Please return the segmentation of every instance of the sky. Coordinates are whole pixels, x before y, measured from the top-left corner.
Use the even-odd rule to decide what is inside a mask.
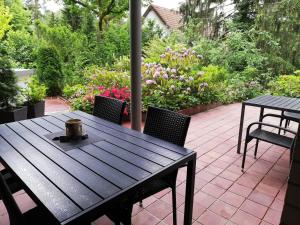
[[[153,0],[153,4],[155,4],[164,7],[172,9],[178,9],[179,5],[179,3],[185,1],[183,0]],[[61,8],[57,3],[56,4],[54,0],[52,1],[47,1],[45,4],[45,8],[48,10],[56,12],[57,11]]]

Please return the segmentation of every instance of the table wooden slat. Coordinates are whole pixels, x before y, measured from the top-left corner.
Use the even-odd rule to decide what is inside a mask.
[[[13,168],[14,172],[17,176],[22,178],[23,183],[37,196],[38,196],[41,203],[47,206],[47,208],[60,222],[65,220],[75,215],[82,210],[67,196],[63,193],[51,182],[44,176],[31,164],[10,145],[4,138],[0,137],[0,156],[5,162],[9,167]]]
[[[86,126],[83,128],[90,132],[101,137],[107,141],[108,142],[127,150],[128,151],[147,159],[157,163],[160,165],[164,166],[168,165],[174,161],[170,159],[141,147],[135,145],[131,143],[125,141],[117,137],[109,135],[110,134],[105,133],[94,128],[89,126]],[[65,120],[60,120],[56,117],[57,118],[50,116],[52,117],[45,117],[46,120],[62,128],[64,127],[64,123],[68,118],[62,117],[64,116],[59,116],[60,118]]]
[[[68,114],[64,114],[64,115],[69,117],[70,118],[74,118],[81,119],[84,123],[85,124],[98,130],[103,132],[108,133],[113,136],[122,138],[123,140],[134,144],[141,147],[142,146],[147,149],[152,151],[153,152],[160,154],[171,159],[175,160],[181,157],[183,155],[176,152],[169,150],[167,150],[161,147],[145,141],[139,138],[137,138],[133,136],[124,134],[124,133],[118,130],[107,127],[99,126],[99,124],[83,117],[72,113],[66,113]],[[59,115],[61,119],[62,115]]]
[[[0,127],[1,136],[21,154],[22,154],[24,158],[40,171],[50,180],[57,185],[60,189],[83,209],[88,208],[102,199],[69,174],[62,168],[48,158],[31,145],[18,135],[12,130],[5,126]]]
[[[196,158],[195,153],[189,150],[136,131],[131,130],[82,112],[77,112],[59,114],[6,124],[0,125],[0,160],[22,180],[29,195],[48,210],[61,224],[70,225],[88,223],[105,214],[107,208],[113,205],[118,198],[130,197],[144,185],[168,172],[172,171],[187,163],[192,174],[187,178],[188,187],[192,190],[194,183],[195,166]],[[47,136],[65,130],[65,121],[71,118],[78,118],[82,120],[84,129],[92,136],[96,135],[99,139],[90,142],[83,146],[65,151]],[[192,205],[191,196],[186,194],[189,207],[185,207],[188,215],[185,220],[190,222]]]
[[[110,196],[120,190],[120,189],[115,186],[111,183],[96,174],[81,164],[77,161],[65,154],[65,152],[60,150],[52,145],[48,142],[19,124],[20,123],[13,123],[7,125],[11,127],[11,128],[29,141],[31,145],[33,145],[38,151],[42,153],[55,163],[62,168],[67,172],[71,174],[78,180],[82,183],[85,184],[89,187],[95,192],[103,198]],[[93,197],[97,200],[97,196],[91,195]]]

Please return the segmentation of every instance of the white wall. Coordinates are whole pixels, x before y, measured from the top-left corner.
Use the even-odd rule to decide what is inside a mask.
[[[162,29],[163,33],[167,34],[168,32],[169,34],[169,29],[167,27],[161,20],[153,10],[151,10],[147,15],[145,18],[145,21],[150,20],[154,21],[156,25],[157,25]]]

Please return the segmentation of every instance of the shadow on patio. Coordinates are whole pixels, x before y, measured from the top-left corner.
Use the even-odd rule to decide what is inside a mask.
[[[185,147],[192,149],[197,152],[197,164],[193,219],[195,225],[201,224],[205,225],[224,224],[243,224],[247,225],[256,224],[279,224],[286,188],[286,183],[289,170],[289,151],[284,148],[261,142],[258,151],[258,160],[253,159],[253,142],[246,161],[246,173],[241,173],[241,155],[236,154],[241,104],[233,104],[225,106],[221,106],[212,110],[194,115],[192,119]],[[143,208],[135,204],[133,212],[133,224],[141,224],[145,225],[156,224],[172,224],[172,213],[171,194],[169,189],[150,197],[143,202]],[[178,175],[177,203],[178,207],[178,224],[183,224],[185,181],[185,170],[181,169]],[[14,196],[24,211],[34,206],[34,204],[25,193],[21,191]],[[245,119],[245,126],[251,122],[256,121],[259,115],[259,109],[249,107],[246,112]],[[8,218],[1,201],[0,204],[0,225],[8,225]],[[106,217],[102,217],[93,224],[112,224]],[[274,120],[274,124],[279,123]]]

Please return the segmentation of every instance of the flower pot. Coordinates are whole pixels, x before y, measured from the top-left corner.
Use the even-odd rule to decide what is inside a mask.
[[[44,116],[45,112],[45,102],[44,100],[33,104],[28,104],[28,110],[27,115],[28,119],[40,117]]]
[[[0,112],[0,124],[5,123],[13,122],[27,119],[27,106],[22,106],[24,107],[20,107],[7,110],[5,109],[1,109]]]

